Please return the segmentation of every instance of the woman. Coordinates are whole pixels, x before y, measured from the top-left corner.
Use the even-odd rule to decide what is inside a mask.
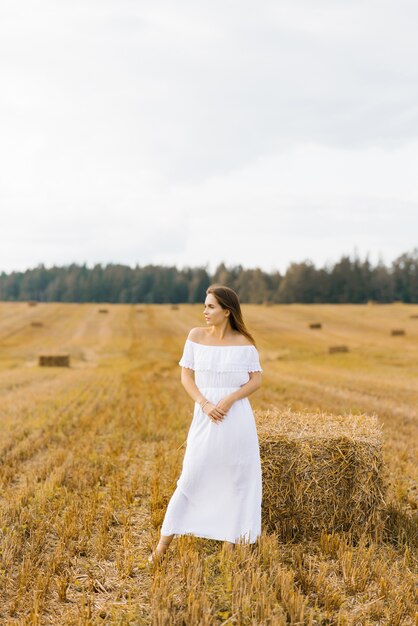
[[[237,542],[254,543],[261,532],[261,510],[262,480],[258,438],[253,413],[248,397],[261,386],[261,366],[253,338],[245,326],[238,297],[233,289],[221,285],[211,285],[206,292],[204,312],[206,327],[198,327],[191,330],[185,343],[183,355],[179,363],[182,367],[181,381],[188,394],[195,402],[193,419],[188,434],[182,472],[167,508],[161,531],[160,541],[148,559],[151,563],[162,557],[175,535],[191,534],[195,536],[225,541],[224,546],[231,549]]]

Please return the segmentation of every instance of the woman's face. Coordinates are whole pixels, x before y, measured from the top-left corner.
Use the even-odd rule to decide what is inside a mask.
[[[223,309],[218,302],[213,294],[209,293],[206,297],[204,307],[204,315],[207,325],[215,325],[222,324],[229,315],[229,311],[227,309]]]

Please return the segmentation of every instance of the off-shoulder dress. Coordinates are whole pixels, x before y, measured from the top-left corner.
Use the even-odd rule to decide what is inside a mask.
[[[204,413],[199,404],[195,402],[193,417],[188,433],[181,474],[177,481],[177,486],[168,504],[161,529],[161,535],[179,535],[190,534],[195,536],[238,543],[255,543],[261,532],[262,477],[258,437],[253,412],[248,397],[236,401],[221,422],[215,423]],[[187,339],[179,365],[195,370],[195,382],[204,397],[215,404],[225,396],[239,388],[249,380],[249,372],[262,371],[257,350],[254,345],[218,346],[200,344]]]

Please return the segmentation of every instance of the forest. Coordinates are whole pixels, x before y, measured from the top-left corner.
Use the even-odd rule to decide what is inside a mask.
[[[213,274],[209,273],[207,267],[185,267],[179,270],[176,266],[148,265],[131,267],[123,264],[97,264],[90,268],[85,264],[73,264],[48,268],[43,264],[24,271],[0,272],[0,301],[78,302],[143,303],[195,303],[204,301],[206,288],[213,283],[225,284],[236,290],[242,303],[364,303],[369,302],[388,303],[396,301],[407,303],[418,303],[418,247],[411,252],[403,253],[387,266],[380,260],[374,267],[367,257],[362,261],[356,253],[353,258],[345,255],[337,262],[317,269],[310,260],[290,263],[283,275],[278,271],[269,273],[258,268],[248,269],[240,265],[227,267],[224,262],[220,263]]]

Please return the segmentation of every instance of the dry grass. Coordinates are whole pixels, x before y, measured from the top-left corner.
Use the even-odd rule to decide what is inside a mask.
[[[142,316],[130,305],[108,305],[112,315],[97,316],[97,305],[38,304],[35,311],[25,303],[0,303],[0,396],[2,420],[0,435],[0,623],[9,625],[184,624],[280,624],[409,626],[416,623],[417,519],[418,327],[410,315],[418,313],[416,306],[358,306],[302,305],[244,306],[244,314],[256,338],[264,371],[262,388],[250,399],[258,418],[275,407],[283,415],[289,413],[377,417],[384,430],[382,451],[387,487],[381,535],[354,537],[349,530],[321,532],[317,538],[287,539],[265,530],[257,545],[239,546],[233,554],[224,553],[219,542],[190,537],[175,538],[166,560],[149,570],[145,558],[157,539],[162,518],[180,471],[193,404],[180,386],[178,361],[188,329],[201,323],[201,305],[181,305],[175,317],[168,306],[144,305]],[[41,352],[70,354],[72,368],[37,368],[36,356]],[[326,328],[319,334],[309,332],[308,320],[319,316]],[[404,326],[408,336],[394,345],[388,330]],[[350,345],[350,353],[329,355],[325,349],[331,344]],[[35,315],[46,326],[41,334],[30,325]]]
[[[349,351],[349,350],[348,346],[344,345],[338,345],[336,346],[330,346],[328,350],[328,351],[330,354],[337,353],[345,353]]]
[[[44,367],[70,367],[70,354],[45,354],[38,356],[38,360],[39,366]]]
[[[342,416],[317,413],[284,411],[274,410],[256,412],[256,418],[263,475],[263,527],[267,532],[277,533],[282,541],[319,538],[322,531],[331,533],[343,530],[349,532],[352,538],[359,539],[363,534],[376,538],[381,537],[383,521],[382,512],[385,503],[384,496],[385,486],[383,473],[381,428],[376,417],[351,415]]]

